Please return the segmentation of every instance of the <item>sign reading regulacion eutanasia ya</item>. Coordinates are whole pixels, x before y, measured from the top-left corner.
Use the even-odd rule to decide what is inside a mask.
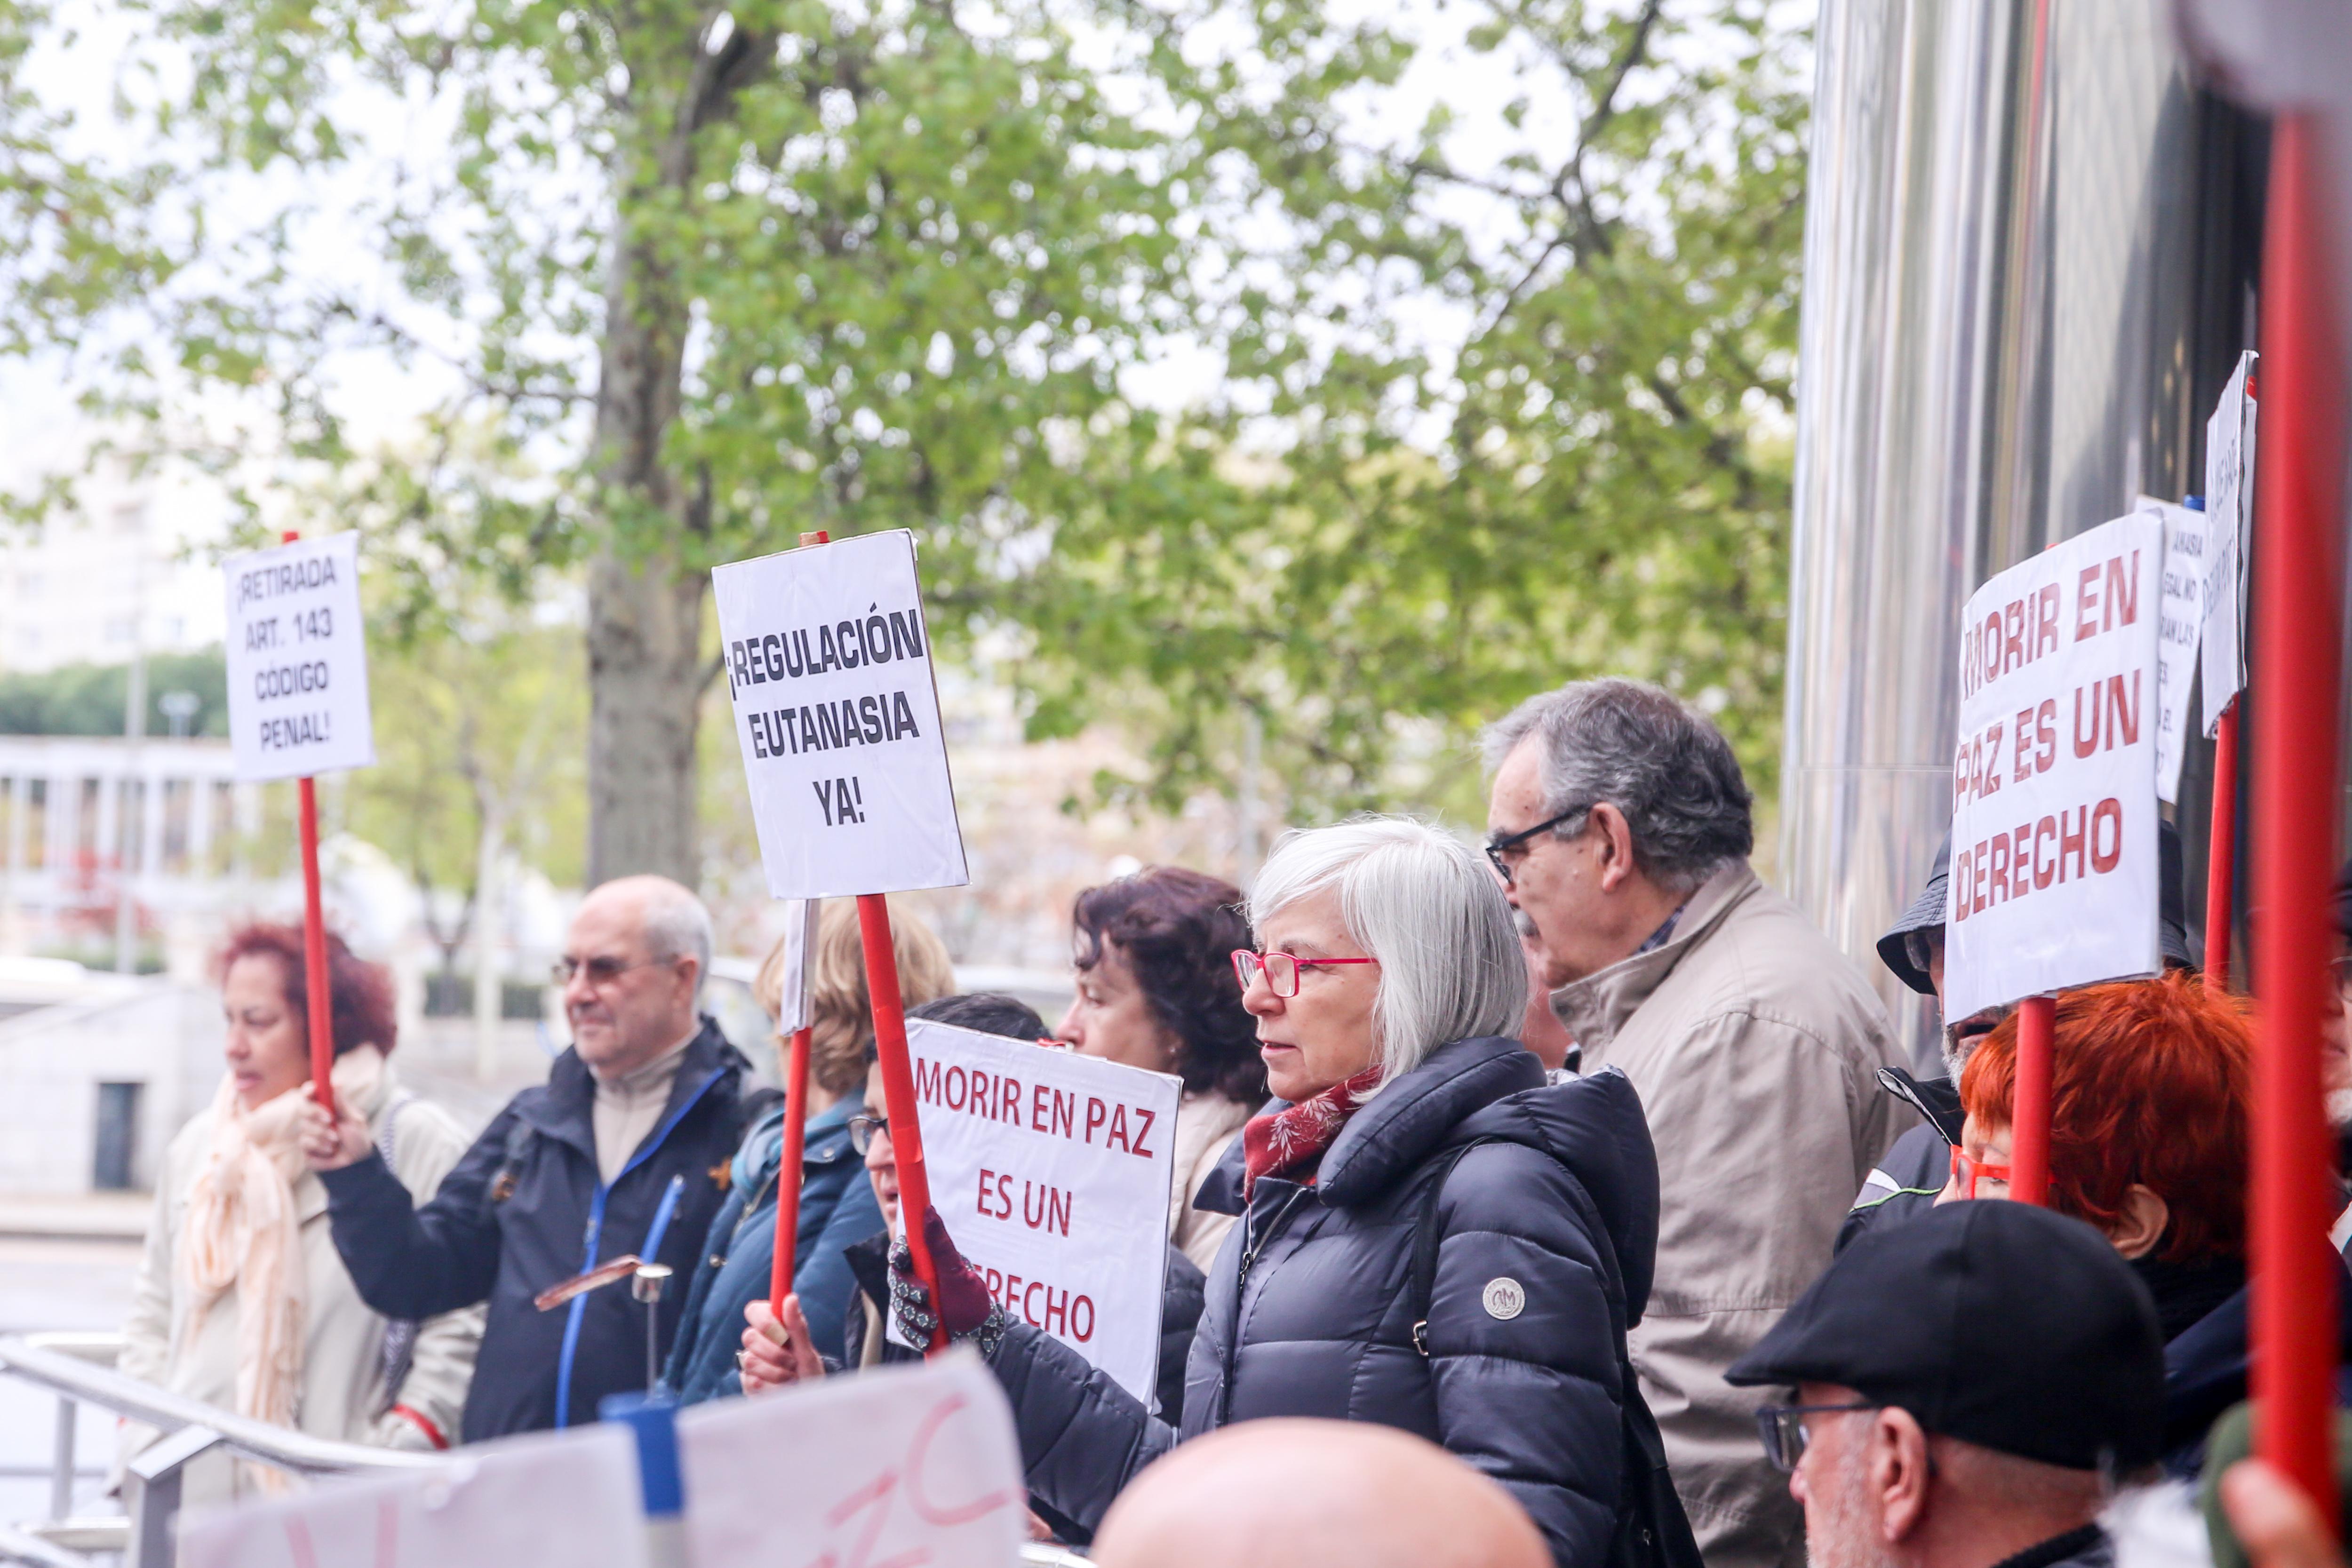
[[[363,625],[358,589],[357,534],[347,532],[229,557],[224,564],[226,614],[226,668],[231,736],[237,777],[249,781],[281,779],[372,765],[374,758]]]
[[[895,529],[716,568],[713,584],[728,680],[769,891],[778,898],[814,898],[960,885],[967,881],[910,532]]]

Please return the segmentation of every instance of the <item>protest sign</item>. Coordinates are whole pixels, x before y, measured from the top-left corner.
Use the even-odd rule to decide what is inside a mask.
[[[1173,1132],[1182,1082],[1176,1077],[933,1022],[909,1019],[908,1041],[935,1203],[959,1250],[984,1274],[990,1292],[1009,1314],[1060,1340],[1148,1405],[1155,1383],[1173,1166]]]
[[[225,563],[226,623],[225,657],[230,727],[236,776],[246,781],[275,780],[372,765],[374,761],[363,626],[358,590],[357,534],[348,532],[232,556]]]
[[[2105,979],[2153,974],[2158,967],[2156,712],[2164,526],[2145,511],[2099,526],[1996,576],[1971,596],[1964,612],[1958,654],[1961,698],[1953,784],[1952,869],[1947,919],[1945,1018],[1957,1021],[1986,1007]]]
[[[766,879],[776,898],[814,898],[960,885],[968,881],[920,601],[912,534],[895,529],[719,567],[712,573],[722,652]]]
[[[2252,521],[2257,407],[2252,372],[2256,354],[2243,352],[2207,426],[2206,478],[2206,586],[2201,672],[2203,679],[2203,734],[2214,736],[2222,713],[2246,684],[2245,621],[2247,599],[2246,543]]]
[[[513,1568],[525,1563],[594,1564],[596,1568],[649,1568],[635,1444],[625,1428],[604,1424],[468,1448],[435,1469],[326,1481],[309,1491],[183,1517],[177,1560],[182,1568]]]
[[[2165,538],[2158,688],[2157,771],[2158,799],[2168,803],[2176,800],[2184,754],[2189,702],[2197,666],[2204,602],[2205,517],[2198,510],[2142,497],[2137,508],[2162,520]]]
[[[697,1568],[1006,1568],[1016,1562],[1026,1522],[1026,1490],[1012,1416],[992,1373],[969,1351],[957,1351],[921,1366],[883,1367],[751,1397],[708,1402],[682,1412],[677,1424],[688,1557]]]

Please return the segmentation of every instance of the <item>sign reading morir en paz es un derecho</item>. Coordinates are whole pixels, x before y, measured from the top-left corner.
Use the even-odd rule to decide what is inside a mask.
[[[283,779],[367,766],[374,762],[364,632],[358,592],[357,534],[347,532],[229,557],[224,563],[226,611],[225,658],[230,728],[236,776],[245,782]]]
[[[921,604],[912,534],[896,529],[721,566],[711,573],[725,666],[768,889],[777,898],[819,898],[961,885],[968,881]]]
[[[1154,1395],[1174,1164],[1174,1127],[1182,1081],[1173,1076],[920,1019],[908,1019],[908,1040],[932,1197],[959,1250],[982,1272],[991,1296],[1011,1315],[1065,1343],[1148,1406]]]
[[[1945,1017],[1957,1021],[1984,1008],[2097,981],[2152,975],[2159,968],[2157,777],[2157,704],[2165,528],[2161,517],[2144,511],[2105,524],[1997,575],[1969,599],[1958,652],[1961,708],[1953,778],[1952,860],[1946,930]]]

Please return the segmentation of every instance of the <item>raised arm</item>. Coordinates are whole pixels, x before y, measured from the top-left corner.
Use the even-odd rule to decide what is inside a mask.
[[[504,1157],[513,1111],[500,1113],[442,1180],[435,1197],[421,1207],[371,1147],[365,1155],[340,1167],[316,1168],[328,1191],[331,1228],[336,1249],[362,1299],[374,1310],[390,1317],[423,1320],[485,1301],[495,1281],[500,1249],[499,1228],[487,1195]]]

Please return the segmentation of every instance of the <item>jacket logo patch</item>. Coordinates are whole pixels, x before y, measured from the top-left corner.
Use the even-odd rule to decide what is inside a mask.
[[[1493,1319],[1507,1321],[1519,1316],[1527,1303],[1526,1291],[1517,1280],[1503,1275],[1488,1281],[1482,1293],[1482,1302],[1486,1311]]]

